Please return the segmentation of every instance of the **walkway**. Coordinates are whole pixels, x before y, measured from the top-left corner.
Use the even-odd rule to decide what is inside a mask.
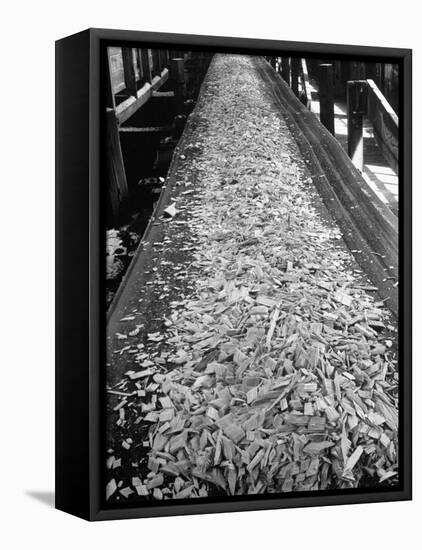
[[[196,109],[191,116],[169,172],[162,207],[149,230],[108,322],[107,385],[108,389],[107,498],[113,502],[301,491],[397,483],[397,408],[398,386],[395,352],[396,333],[393,318],[343,242],[341,234],[321,200],[286,123],[259,74],[259,59],[244,56],[216,55],[210,67]]]

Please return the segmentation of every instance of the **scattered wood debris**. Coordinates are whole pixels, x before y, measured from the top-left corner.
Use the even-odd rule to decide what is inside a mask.
[[[310,183],[284,120],[273,108],[253,70],[253,62],[247,57],[216,56],[204,90],[201,116],[208,120],[207,131],[199,136],[204,148],[195,168],[202,176],[193,201],[190,193],[178,202],[181,225],[172,226],[172,235],[188,223],[191,239],[183,246],[193,251],[195,276],[190,283],[191,292],[170,303],[162,332],[142,333],[131,334],[132,345],[123,352],[134,361],[117,387],[110,388],[115,423],[123,434],[110,451],[106,464],[111,475],[106,491],[107,498],[185,499],[219,494],[238,495],[349,488],[397,482],[398,462],[398,383],[394,319],[363,276],[342,241],[338,228],[330,222]],[[145,448],[146,460],[134,466],[135,473],[125,486],[119,478],[121,453],[130,460],[132,449]],[[164,281],[157,270],[154,284],[166,287],[188,277],[184,266],[161,265],[170,274]]]

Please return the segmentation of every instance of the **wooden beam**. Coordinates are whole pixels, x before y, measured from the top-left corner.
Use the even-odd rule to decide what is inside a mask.
[[[323,63],[319,65],[319,89],[320,111],[320,121],[332,135],[335,135],[334,116],[333,78],[333,64]]]
[[[301,60],[297,57],[293,57],[291,60],[291,87],[293,92],[296,96],[297,98],[299,95],[299,86],[300,68]]]
[[[363,134],[363,118],[367,111],[367,83],[365,80],[347,81],[347,120],[348,142],[348,154],[354,165],[362,172],[363,170],[364,157]]]
[[[372,122],[374,129],[374,135],[378,145],[390,166],[398,174],[399,152],[399,120],[397,115],[377,86],[373,80],[367,79],[368,89],[368,117]]]
[[[104,69],[105,83],[106,88],[105,97],[105,104],[106,108],[115,109],[115,98],[112,85],[111,77],[110,58],[109,51],[107,50],[105,59],[103,58],[104,63],[103,65]]]
[[[135,73],[133,65],[133,57],[132,48],[122,47],[123,66],[125,83],[127,95],[132,96],[136,96],[137,90],[136,80]]]
[[[281,76],[290,87],[290,58],[286,57],[282,57],[281,67]]]
[[[151,67],[152,76],[159,76],[161,73],[161,68],[159,54],[158,50],[154,48],[155,49],[151,49],[153,64],[152,69]]]
[[[301,77],[301,81],[304,94],[304,99],[303,103],[307,108],[307,109],[311,110],[312,104],[312,96],[310,84],[306,59],[302,58],[301,61],[301,69],[300,73]]]
[[[176,115],[182,114],[183,112],[185,92],[184,60],[185,58],[173,58],[171,61],[171,76],[173,84],[176,101]]]
[[[166,126],[150,127],[136,127],[122,126],[118,129],[120,133],[141,133],[139,134],[170,133],[173,128],[170,124]]]
[[[146,83],[141,89],[137,91],[136,97],[131,96],[116,107],[116,116],[120,125],[127,120],[143,105],[152,97],[153,91],[158,89],[167,81],[169,74],[168,70],[164,69],[161,75],[153,78],[152,83]]]
[[[106,109],[106,150],[107,168],[108,190],[111,209],[113,218],[112,222],[117,223],[121,203],[128,197],[128,188],[120,142],[115,111],[111,109]]]
[[[170,90],[165,92],[155,91],[152,92],[152,97],[161,98],[175,97],[174,91]]]
[[[143,83],[151,83],[152,78],[151,77],[151,71],[149,59],[148,49],[142,48],[141,51],[141,62],[142,70],[144,81]]]

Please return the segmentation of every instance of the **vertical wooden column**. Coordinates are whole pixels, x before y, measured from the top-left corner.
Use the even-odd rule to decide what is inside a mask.
[[[142,50],[141,48],[141,63],[143,75],[144,83],[151,83],[152,78],[151,75],[151,66],[150,68],[148,49],[143,48]]]
[[[318,65],[319,71],[319,89],[320,111],[320,122],[335,136],[334,115],[334,105],[333,82],[333,67],[331,64],[323,63]]]
[[[160,76],[161,72],[161,70],[159,54],[158,50],[154,48],[155,49],[151,49],[153,64],[152,68],[151,69],[152,75],[153,77],[158,76]]]
[[[171,61],[171,76],[173,83],[176,102],[176,115],[183,114],[185,85],[184,66],[184,58],[172,58]]]
[[[106,146],[107,168],[108,190],[109,198],[113,220],[112,221],[113,224],[117,223],[121,204],[128,198],[128,189],[126,176],[122,154],[118,129],[115,113],[113,109],[106,109]]]
[[[133,65],[133,59],[132,48],[128,48],[124,47],[122,50],[123,65],[126,90],[128,95],[136,97],[137,93],[137,89],[135,73]]]
[[[348,154],[354,164],[359,170],[363,170],[364,155],[363,138],[363,117],[367,110],[367,81],[349,81],[347,84],[347,103],[348,125]]]
[[[109,208],[112,218],[109,223],[113,224],[117,223],[121,203],[127,198],[128,194],[127,182],[123,159],[120,142],[117,119],[115,113],[115,101],[111,83],[110,70],[110,63],[108,54],[102,66],[104,70],[104,75],[106,83],[105,112],[105,145],[106,167],[106,177],[108,181],[108,194]]]
[[[281,66],[281,75],[288,85],[290,86],[290,58],[286,57],[282,57]]]
[[[292,90],[296,96],[297,98],[299,95],[299,87],[300,65],[300,58],[296,57],[292,58],[291,59],[291,86]]]

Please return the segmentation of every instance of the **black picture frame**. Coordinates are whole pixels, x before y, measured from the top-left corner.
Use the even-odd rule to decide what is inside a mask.
[[[99,29],[89,29],[56,42],[56,508],[88,520],[100,520],[331,505],[408,500],[412,498],[411,434],[412,430],[411,399],[411,285],[411,228],[412,96],[412,51],[405,49],[175,34]],[[102,206],[100,178],[101,105],[100,72],[100,50],[105,43],[131,44],[135,42],[156,45],[171,44],[180,48],[266,55],[276,51],[288,52],[294,55],[305,54],[322,58],[349,58],[391,60],[400,65],[401,81],[399,114],[400,150],[399,270],[400,278],[399,304],[400,372],[400,444],[401,484],[397,489],[381,491],[371,489],[333,492],[329,494],[293,494],[214,502],[164,502],[159,505],[111,508],[102,503],[102,404],[103,378],[101,366],[104,343],[103,265],[102,242]]]

